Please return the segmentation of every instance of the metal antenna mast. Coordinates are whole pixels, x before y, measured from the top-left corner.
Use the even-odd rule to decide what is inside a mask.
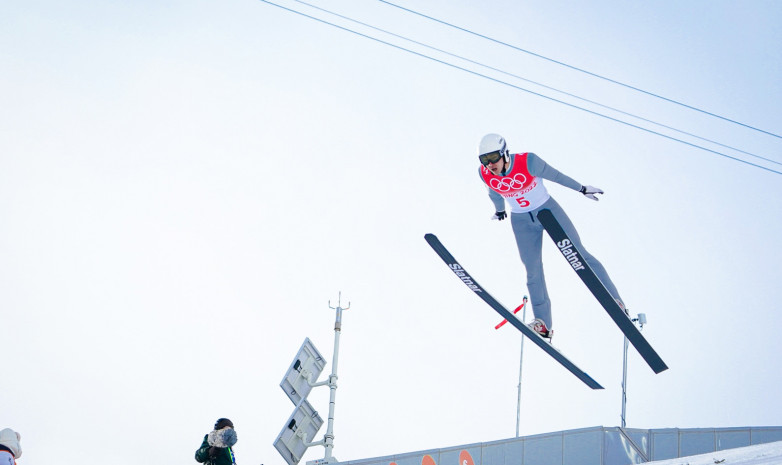
[[[339,291],[338,303],[336,307],[331,307],[329,299],[329,308],[336,310],[336,317],[334,329],[335,333],[333,362],[331,375],[329,376],[328,383],[330,390],[330,397],[327,430],[324,437],[325,454],[324,459],[324,463],[335,463],[338,461],[332,455],[334,438],[333,425],[334,421],[335,399],[337,384],[338,355],[342,321],[342,311],[350,309],[350,301],[347,307],[341,307],[341,291]]]
[[[325,449],[325,458],[308,461],[306,465],[322,465],[337,464],[338,460],[332,456],[334,444],[334,433],[333,429],[337,380],[339,345],[342,323],[342,312],[350,308],[350,302],[347,307],[342,307],[340,291],[337,307],[332,307],[329,300],[329,308],[336,310],[334,349],[332,369],[327,381],[316,382],[326,364],[326,360],[319,352],[309,338],[306,338],[293,360],[280,384],[280,386],[296,407],[293,413],[288,419],[274,443],[275,447],[288,465],[297,465],[310,446],[322,445]],[[323,420],[311,404],[306,400],[312,388],[319,386],[330,386],[330,397],[327,430],[321,441],[311,442],[323,424]]]
[[[621,428],[626,428],[626,412],[627,390],[627,378],[628,348],[629,342],[627,337],[625,335],[624,340],[623,372],[622,387],[622,399],[621,422]],[[630,320],[639,325],[641,332],[647,321],[645,313],[639,313],[636,318]]]

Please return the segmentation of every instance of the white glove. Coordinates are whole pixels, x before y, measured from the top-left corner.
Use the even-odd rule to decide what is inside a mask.
[[[582,186],[580,190],[581,193],[586,197],[592,200],[598,201],[599,199],[593,194],[601,194],[605,193],[600,189],[592,186]]]

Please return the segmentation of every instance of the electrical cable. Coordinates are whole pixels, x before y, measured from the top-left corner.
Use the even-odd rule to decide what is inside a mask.
[[[384,0],[377,0],[383,3],[428,19],[473,35],[545,60],[574,70],[633,90],[698,112],[769,135],[778,138],[782,139],[780,135],[751,126],[698,108],[627,84],[615,80],[568,64],[522,48],[492,38],[455,25]]]
[[[429,45],[392,32],[326,9],[312,4],[302,0],[292,0],[312,8],[346,20],[372,29],[455,58],[480,66],[523,81],[528,82],[552,91],[610,110],[682,134],[745,154],[768,162],[782,166],[782,163],[738,148],[734,147],[685,131],[610,106],[588,99],[579,96],[523,77],[438,48]]]
[[[776,174],[782,175],[782,171],[778,171],[714,150],[668,135],[622,120],[542,94],[460,66],[426,55],[380,39],[350,29],[267,0],[259,0],[259,1],[342,30],[415,55],[488,80],[552,101],[628,126],[677,142],[736,161]]]

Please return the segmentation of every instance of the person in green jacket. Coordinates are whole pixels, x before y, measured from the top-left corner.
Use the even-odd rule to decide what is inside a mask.
[[[214,426],[214,430],[204,436],[203,442],[199,448],[195,453],[195,461],[209,465],[234,465],[236,462],[232,447],[237,441],[237,437],[232,421],[226,418],[219,418]]]

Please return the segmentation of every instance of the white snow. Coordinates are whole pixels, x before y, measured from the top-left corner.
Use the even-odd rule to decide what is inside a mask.
[[[649,464],[658,465],[712,465],[716,464],[733,465],[775,465],[782,464],[782,441],[719,451],[698,455],[658,461],[648,462]]]

